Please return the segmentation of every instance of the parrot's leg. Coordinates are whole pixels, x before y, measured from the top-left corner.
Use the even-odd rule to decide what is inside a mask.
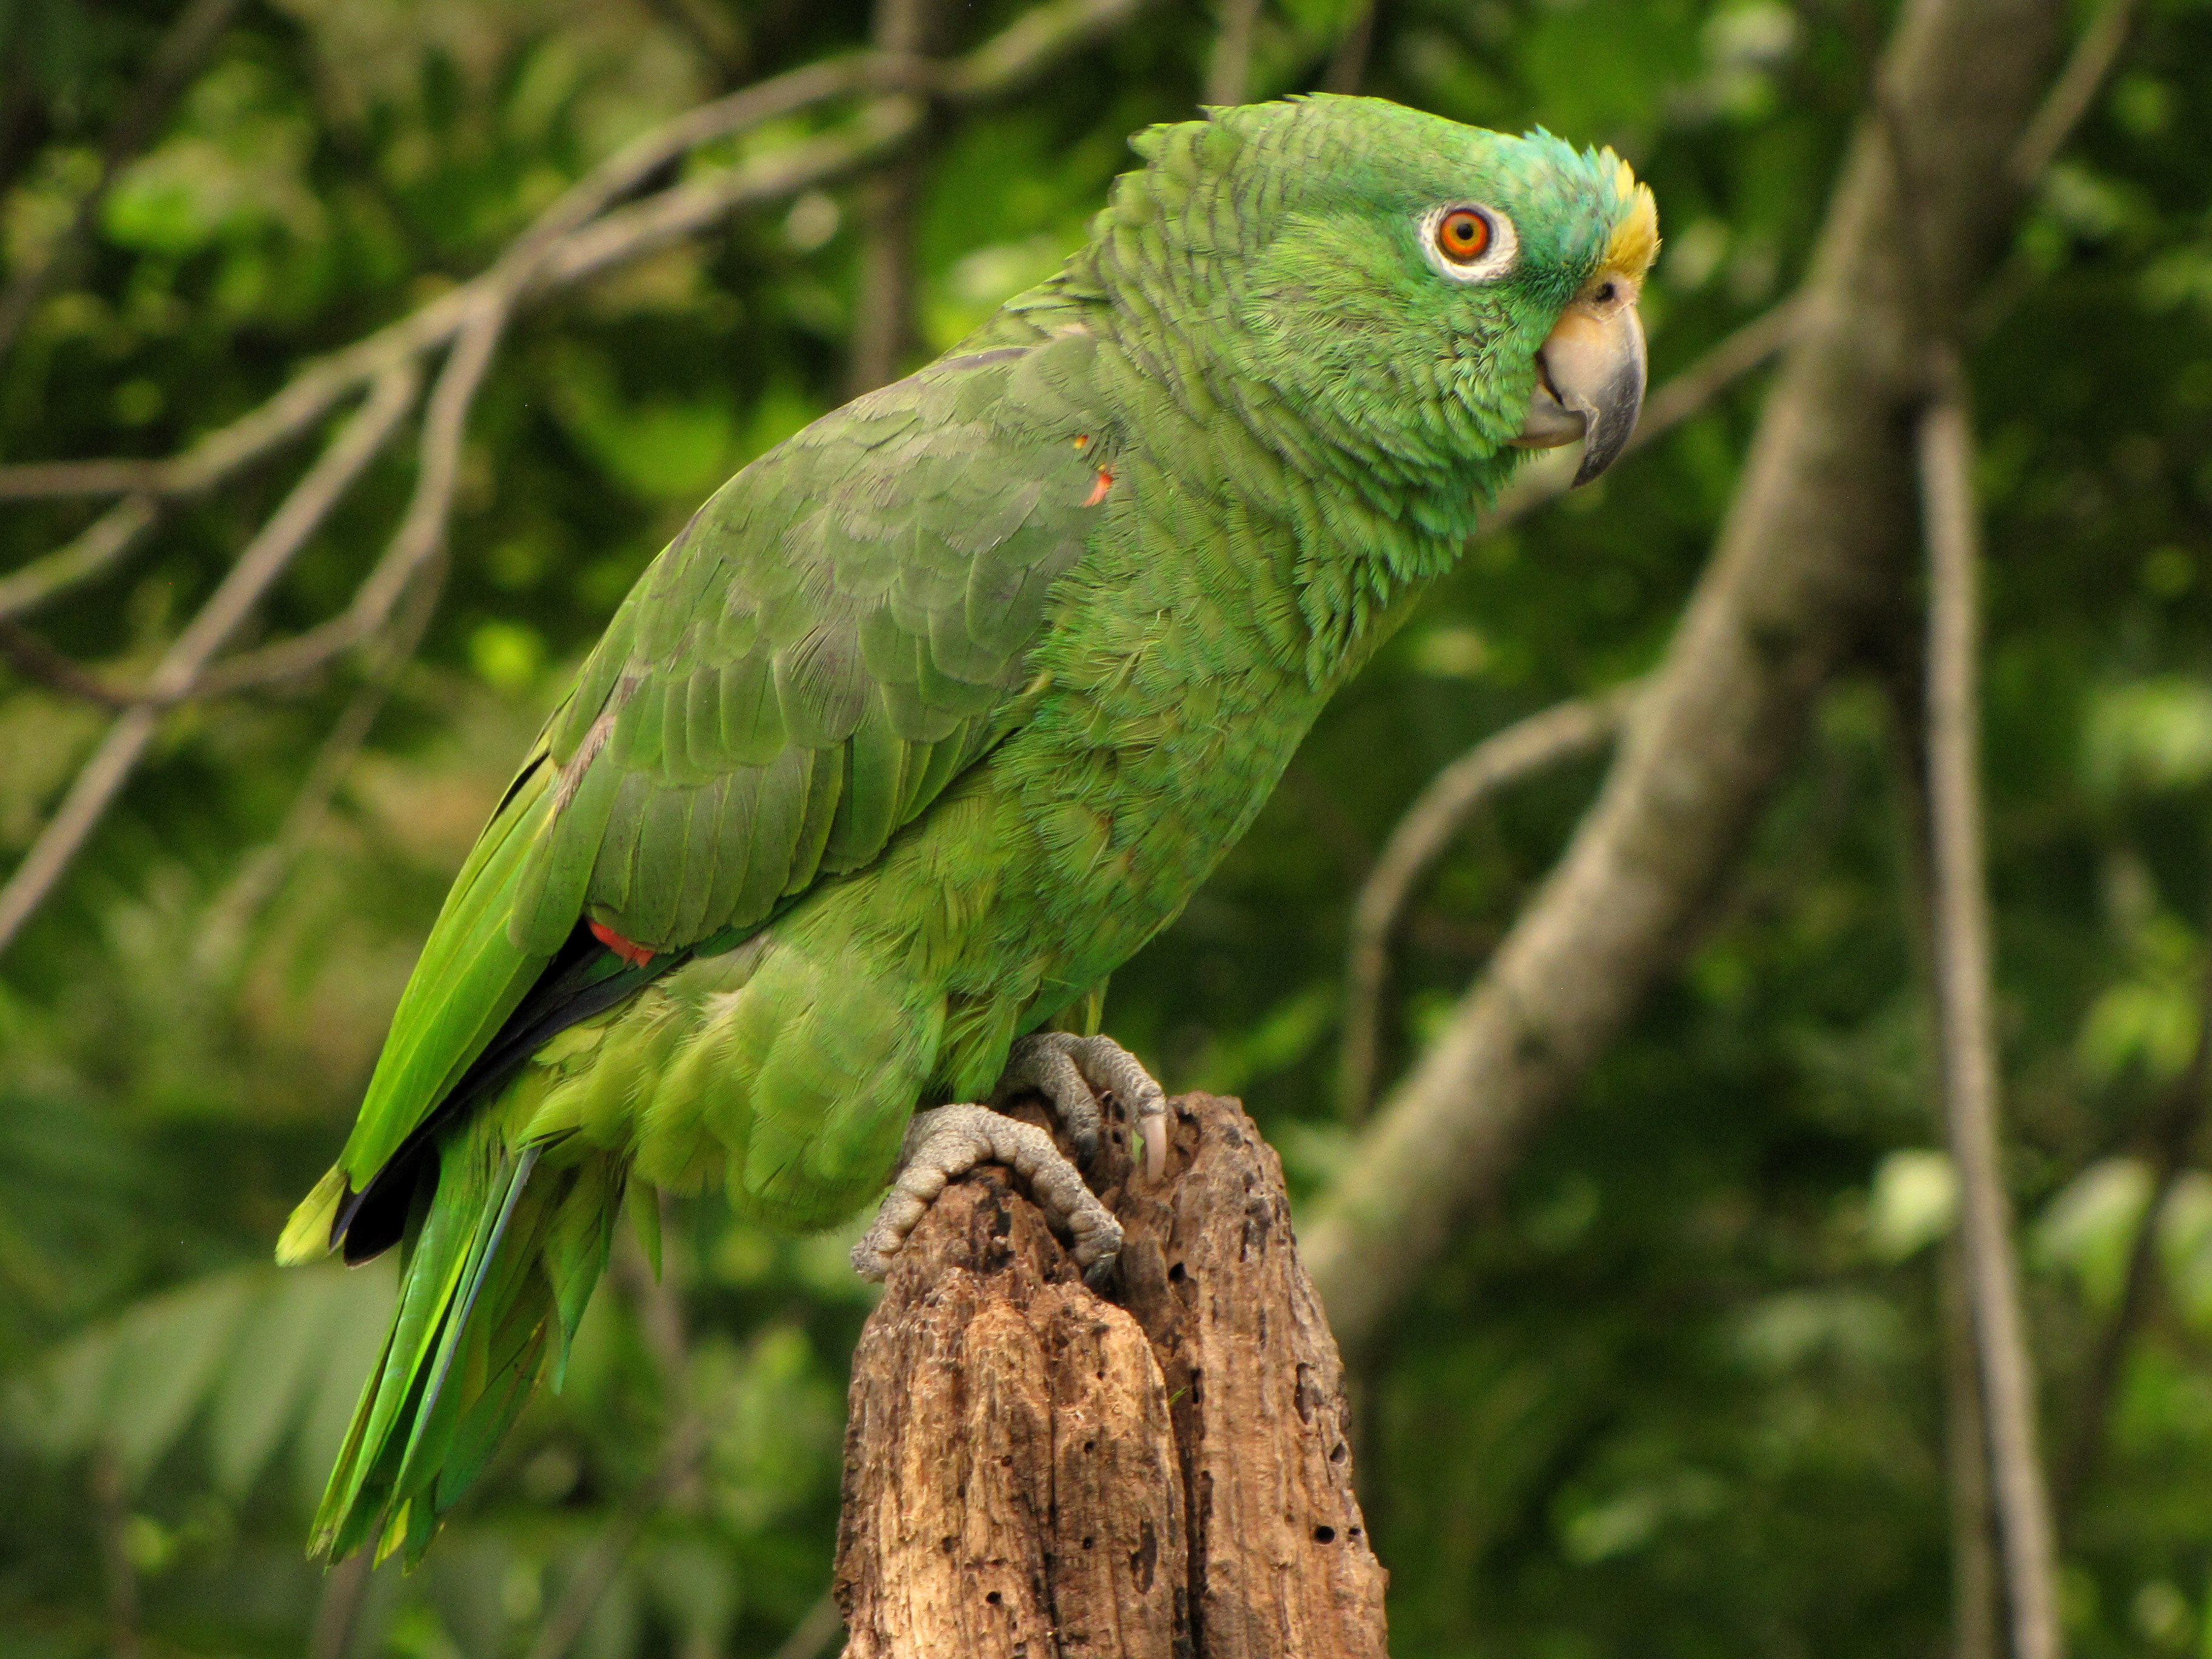
[[[1042,1031],[1016,1041],[991,1102],[1000,1108],[1025,1091],[1040,1093],[1051,1103],[1074,1146],[1079,1163],[1088,1170],[1097,1158],[1103,1129],[1102,1096],[1110,1095],[1123,1103],[1145,1143],[1146,1182],[1156,1186],[1164,1175],[1167,1142],[1164,1091],[1133,1054],[1109,1036]]]
[[[899,1170],[870,1230],[852,1252],[853,1267],[864,1279],[882,1281],[908,1234],[950,1182],[985,1162],[1004,1163],[1021,1176],[1048,1218],[1073,1235],[1074,1256],[1094,1289],[1109,1274],[1121,1244],[1122,1230],[1044,1130],[979,1104],[951,1104],[916,1114],[905,1134]]]

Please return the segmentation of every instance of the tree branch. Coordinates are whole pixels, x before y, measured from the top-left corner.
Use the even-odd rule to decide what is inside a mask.
[[[1951,1538],[1953,1590],[1953,1659],[2000,1659],[2000,1624],[1997,1606],[2000,1588],[1987,1451],[1988,1440],[1972,1310],[1967,1297],[1962,1247],[1955,1233],[1938,1246],[1936,1270],[1945,1413],[1944,1452]]]
[[[617,215],[605,210],[670,162],[697,147],[860,92],[929,88],[948,103],[983,102],[1004,94],[1130,20],[1149,0],[1047,0],[963,58],[933,65],[868,52],[798,69],[690,112],[633,141],[565,191],[487,272],[306,370],[264,404],[167,460],[106,459],[0,465],[0,500],[120,494],[188,495],[206,489],[307,429],[335,404],[398,361],[438,349],[460,331],[489,288],[511,285],[526,258],[536,265],[534,279],[515,285],[518,301],[540,298],[708,225],[732,210],[811,187],[870,161],[909,137],[915,125],[878,100],[861,111],[844,134],[803,141],[788,149],[671,187]]]
[[[204,608],[166,653],[149,682],[149,696],[165,702],[185,689],[290,561],[331,507],[385,445],[414,401],[417,381],[410,363],[389,371],[240,556]],[[72,860],[144,752],[159,723],[159,703],[150,701],[123,713],[75,781],[59,808],[0,891],[0,950],[4,950]]]
[[[2036,1396],[2000,1148],[1998,1078],[1990,980],[1991,950],[1979,781],[1978,523],[1972,495],[1972,436],[1956,364],[1948,364],[1917,434],[1929,565],[1928,750],[1934,957],[1946,1125],[1959,1180],[1966,1292],[1972,1311],[2014,1650],[2019,1659],[2057,1659],[2061,1655],[2051,1506],[2038,1451]]]
[[[915,318],[919,256],[917,232],[927,138],[919,134],[889,165],[866,180],[860,190],[860,271],[848,380],[848,396],[856,397],[894,380],[919,337]],[[942,23],[942,0],[877,0],[872,26],[874,47],[888,58],[920,59],[934,47]],[[917,118],[927,115],[926,108],[916,108]]]
[[[1936,1252],[1933,1269],[1943,1397],[1943,1448],[1952,1560],[1952,1659],[1998,1659],[2002,1624],[1984,1413],[1973,1316],[1966,1290],[1962,1243],[1954,1227]],[[1935,989],[1938,975],[1932,936],[1936,908],[1929,866],[1932,846],[1927,787],[1929,726],[1923,716],[1928,696],[1923,637],[1909,644],[1901,629],[1884,639],[1885,690],[1888,692],[1891,783],[1900,809],[1898,858],[1901,905],[1925,1018],[1923,1042],[1931,1056],[1940,1048]],[[1930,1091],[1931,1115],[1940,1125],[1943,1115],[1939,1090]]]
[[[1304,1232],[1310,1261],[1341,1342],[1355,1353],[1369,1344],[1471,1201],[1492,1188],[1518,1139],[1564,1097],[1635,1012],[1647,988],[1682,959],[1708,902],[1795,750],[1808,710],[1893,591],[1911,538],[1910,455],[1899,439],[1928,383],[1902,270],[1894,174],[1871,120],[1861,123],[1798,302],[1803,308],[1709,568],[1640,703],[1602,792],[1558,867],[1464,998],[1447,1029],[1378,1114]],[[1909,0],[1883,70],[1923,139],[1925,210],[1948,256],[1937,268],[1960,283],[1985,271],[2008,226],[2011,203],[1988,188],[2041,94],[2064,11],[2058,0]]]
[[[109,1651],[112,1659],[141,1659],[144,1648],[138,1576],[125,1544],[125,1533],[130,1516],[127,1489],[119,1461],[112,1450],[104,1448],[94,1455],[88,1475],[94,1522],[98,1537],[109,1624]]]
[[[411,590],[371,673],[356,690],[326,736],[273,838],[248,856],[211,906],[194,937],[193,951],[198,968],[210,977],[229,975],[255,920],[279,890],[291,868],[327,819],[331,804],[402,672],[419,647],[441,595],[445,560],[435,560]]]
[[[70,542],[0,579],[0,622],[27,612],[73,587],[97,578],[118,564],[158,516],[154,495],[143,492],[128,495]]]
[[[2126,41],[2136,8],[2136,0],[2106,0],[2076,43],[2060,75],[2008,158],[2008,170],[2014,184],[2023,190],[2035,184],[2079,125]]]
[[[0,951],[54,885],[146,750],[161,706],[186,698],[221,696],[309,672],[377,635],[416,572],[442,549],[468,410],[513,311],[527,296],[567,284],[702,228],[739,206],[793,194],[889,154],[920,130],[920,102],[902,93],[868,102],[843,130],[668,189],[628,209],[592,217],[686,149],[856,88],[929,82],[951,100],[994,97],[1134,14],[1145,0],[1054,0],[1027,14],[967,58],[943,66],[879,54],[802,69],[698,109],[633,142],[562,195],[482,276],[307,372],[258,410],[169,462],[52,463],[0,470],[0,497],[131,490],[147,496],[204,489],[309,425],[369,373],[376,379],[369,408],[386,409],[389,389],[404,385],[411,403],[417,356],[450,338],[454,342],[427,409],[417,483],[403,524],[344,612],[307,633],[214,665],[208,663],[367,463],[375,446],[354,454],[354,434],[367,430],[358,416],[260,533],[112,728],[0,895]],[[35,562],[9,580],[27,607],[120,557],[117,539],[143,507],[109,514],[119,527],[88,553],[80,544]]]
[[[1346,972],[1346,997],[1339,1080],[1340,1109],[1349,1121],[1366,1116],[1378,1060],[1380,1004],[1388,975],[1389,940],[1413,889],[1462,828],[1501,791],[1528,776],[1588,755],[1612,738],[1628,715],[1636,688],[1631,684],[1596,698],[1570,700],[1489,736],[1436,775],[1399,821],[1355,900]]]
[[[117,690],[34,635],[15,623],[0,619],[0,657],[23,678],[83,701],[116,710],[132,707],[137,700],[128,692]]]
[[[1468,817],[1499,789],[1534,770],[1577,757],[1611,738],[1626,710],[1626,687],[1595,702],[1567,703],[1493,736],[1434,778],[1400,823],[1356,902],[1346,972],[1347,1000],[1339,1073],[1339,1108],[1351,1121],[1364,1119],[1370,1105],[1378,1060],[1380,999],[1387,976],[1389,939],[1409,890]],[[1794,299],[1784,301],[1734,332],[1651,396],[1626,453],[1646,447],[1692,416],[1788,344],[1802,313]],[[1494,533],[1567,492],[1571,468],[1526,469],[1484,517],[1477,538]]]

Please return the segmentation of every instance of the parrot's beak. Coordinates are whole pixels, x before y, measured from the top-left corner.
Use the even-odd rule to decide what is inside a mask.
[[[1567,307],[1535,357],[1536,385],[1524,426],[1512,441],[1518,447],[1553,447],[1583,439],[1585,449],[1572,483],[1579,487],[1605,471],[1620,453],[1636,426],[1646,383],[1646,349],[1632,283],[1609,277]]]

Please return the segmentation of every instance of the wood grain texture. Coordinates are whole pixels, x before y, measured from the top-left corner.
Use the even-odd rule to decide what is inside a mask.
[[[1353,1487],[1341,1369],[1312,1287],[1297,1260],[1279,1161],[1235,1101],[1194,1095],[1175,1102],[1169,1178],[1157,1194],[1128,1183],[1126,1130],[1117,1124],[1102,1174],[1103,1196],[1129,1232],[1111,1301],[1086,1290],[1066,1251],[1003,1170],[988,1166],[949,1188],[910,1240],[855,1354],[836,1592],[850,1632],[846,1659],[900,1659],[954,1653],[990,1659],[1377,1659],[1385,1653],[1382,1571],[1370,1548]]]

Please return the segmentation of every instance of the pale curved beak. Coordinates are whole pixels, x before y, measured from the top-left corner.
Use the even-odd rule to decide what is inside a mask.
[[[1568,306],[1536,356],[1536,385],[1523,427],[1511,441],[1521,447],[1553,447],[1582,439],[1585,449],[1572,484],[1578,487],[1603,472],[1622,452],[1636,426],[1646,384],[1645,341],[1632,289],[1609,283],[1595,295],[1577,299]]]

